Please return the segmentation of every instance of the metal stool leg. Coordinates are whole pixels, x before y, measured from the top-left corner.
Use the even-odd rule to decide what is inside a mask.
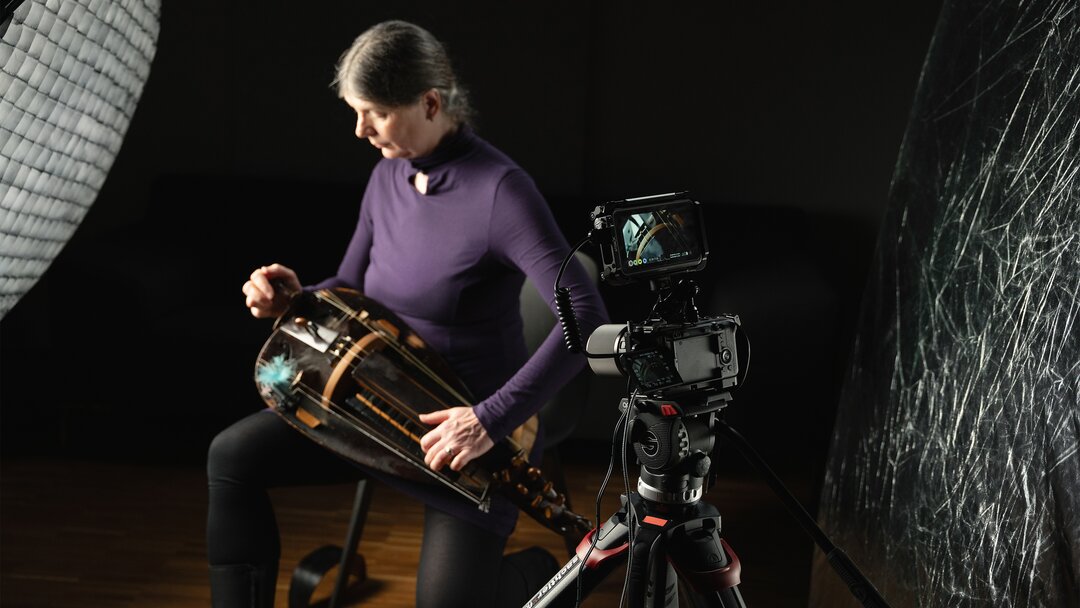
[[[355,560],[360,560],[360,571],[358,575],[358,583],[363,581],[367,577],[363,567],[363,557],[357,554],[356,550],[362,533],[371,499],[371,492],[367,479],[358,482],[351,519],[346,538],[345,547],[341,555],[338,574],[328,608],[337,608],[339,599],[342,595],[347,585],[349,574],[352,570]]]
[[[371,499],[372,487],[368,485],[368,480],[360,480],[357,485],[353,508],[344,548],[333,545],[325,545],[313,551],[303,558],[294,569],[290,585],[288,604],[289,608],[307,608],[310,604],[312,595],[328,571],[337,565],[338,572],[328,608],[337,608],[344,595],[351,575],[359,583],[366,579],[366,567],[362,556],[356,553]]]

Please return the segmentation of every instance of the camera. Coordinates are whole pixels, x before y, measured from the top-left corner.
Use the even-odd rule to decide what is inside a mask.
[[[740,376],[739,349],[736,342],[740,321],[737,315],[702,317],[693,302],[698,287],[683,275],[702,270],[706,265],[709,253],[700,203],[681,192],[613,201],[596,206],[592,213],[593,239],[598,240],[603,267],[601,279],[617,286],[645,280],[658,295],[650,316],[642,322],[599,326],[590,336],[586,347],[593,372],[603,375],[622,375],[628,377],[640,395],[655,398],[701,397],[708,401],[737,385]]]
[[[701,316],[693,300],[699,289],[687,275],[705,268],[709,254],[700,204],[684,192],[612,201],[593,208],[593,231],[565,257],[555,281],[555,307],[569,352],[583,352],[596,374],[626,376],[629,393],[619,401],[620,417],[613,436],[612,461],[600,490],[607,487],[617,451],[621,447],[624,480],[629,487],[628,462],[631,453],[640,466],[636,494],[626,487],[620,510],[591,535],[591,546],[582,557],[576,556],[530,601],[529,606],[551,606],[545,596],[552,588],[556,598],[575,576],[581,598],[583,576],[611,555],[630,555],[624,587],[632,605],[678,605],[680,583],[675,582],[676,570],[708,606],[746,606],[738,589],[738,558],[720,536],[721,522],[718,510],[701,499],[715,481],[722,443],[733,443],[755,467],[825,553],[831,564],[865,606],[888,606],[850,559],[829,541],[822,530],[743,437],[724,421],[724,410],[731,400],[730,390],[745,381],[751,351],[737,315]],[[584,350],[568,287],[559,287],[559,279],[577,249],[589,241],[599,241],[602,266],[601,279],[615,286],[645,280],[658,297],[649,315],[643,322],[601,325],[593,331]],[[601,547],[605,555],[590,562],[592,549]]]

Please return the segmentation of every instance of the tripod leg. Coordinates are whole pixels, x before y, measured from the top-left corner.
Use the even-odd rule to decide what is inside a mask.
[[[645,588],[645,597],[641,605],[651,608],[678,608],[680,599],[678,581],[675,571],[661,551],[654,551],[650,556],[647,568],[650,577]],[[631,599],[631,606],[635,605]]]
[[[667,534],[667,541],[670,557],[676,569],[694,592],[696,605],[724,608],[747,608],[737,587],[740,581],[741,564],[733,550],[719,535],[719,517],[705,517],[685,522],[672,528]]]
[[[687,603],[690,608],[746,608],[746,604],[743,599],[737,587],[733,587],[722,591],[714,591],[703,595],[698,593],[691,588],[681,588],[681,597],[687,600]]]
[[[686,577],[694,592],[688,599],[691,605],[712,608],[746,608],[737,588],[739,565],[734,553],[718,535],[719,517],[704,517],[676,524],[663,518],[648,515],[643,517],[632,540],[631,557],[627,598],[629,607],[678,608],[680,598],[677,571]]]
[[[572,607],[576,604],[579,580],[583,599],[615,569],[625,561],[628,553],[628,529],[625,524],[626,516],[625,511],[619,511],[614,515],[597,531],[593,531],[582,540],[570,560],[525,604],[522,608],[554,608]],[[591,546],[595,535],[597,544]]]
[[[638,527],[633,539],[628,576],[627,605],[633,607],[639,606],[650,608],[669,608],[677,605],[677,595],[675,591],[675,576],[669,576],[670,569],[663,550],[663,528],[652,525],[643,524]]]

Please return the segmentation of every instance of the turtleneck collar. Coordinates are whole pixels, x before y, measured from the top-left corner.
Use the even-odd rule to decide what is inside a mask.
[[[434,169],[464,155],[472,146],[476,136],[468,125],[462,124],[452,133],[447,134],[430,154],[423,157],[408,159],[413,169],[429,174]]]

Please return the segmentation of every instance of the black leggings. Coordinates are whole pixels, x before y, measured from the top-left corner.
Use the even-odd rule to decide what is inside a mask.
[[[208,456],[209,501],[207,531],[208,558],[211,566],[245,564],[261,568],[276,568],[280,554],[279,534],[267,488],[283,486],[340,483],[363,478],[362,471],[304,437],[267,409],[248,416],[221,432],[211,444]],[[506,538],[433,508],[427,506],[416,590],[416,606],[521,606],[535,591],[520,567],[511,560],[503,560]],[[524,569],[535,569],[532,563]]]

